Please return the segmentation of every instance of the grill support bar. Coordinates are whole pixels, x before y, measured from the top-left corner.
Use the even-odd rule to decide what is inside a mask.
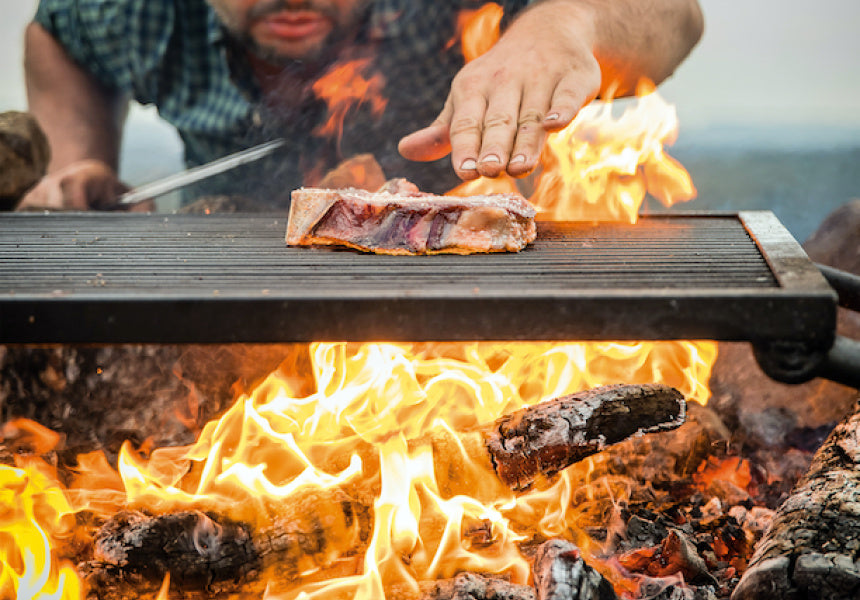
[[[830,348],[803,341],[773,341],[753,343],[753,351],[759,365],[766,374],[777,381],[792,384],[806,382],[819,376],[844,385],[860,389],[860,341],[836,335]],[[815,264],[837,295],[839,305],[846,309],[860,313],[860,277],[844,271],[820,264]]]

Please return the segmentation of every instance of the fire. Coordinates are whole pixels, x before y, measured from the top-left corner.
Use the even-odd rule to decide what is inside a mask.
[[[503,17],[503,9],[498,3],[485,3],[481,8],[473,10],[462,10],[458,16],[458,31],[463,55],[466,62],[470,62],[490,49],[499,38],[501,21]],[[456,43],[456,36],[452,43]]]
[[[596,102],[582,109],[568,127],[548,136],[541,158],[538,174],[529,200],[538,209],[538,219],[552,221],[614,221],[635,223],[647,193],[667,206],[694,198],[696,194],[691,178],[682,165],[665,153],[664,146],[673,143],[677,135],[678,121],[674,107],[665,102],[648,83],[641,85],[636,100],[617,118],[613,115],[613,102]],[[480,178],[457,186],[448,194],[461,196],[490,193],[514,193],[520,191],[516,181],[506,174],[496,178]]]
[[[383,94],[385,80],[382,74],[377,72],[367,75],[373,61],[368,57],[336,64],[315,82],[312,89],[316,96],[326,102],[329,110],[329,117],[327,121],[314,130],[314,134],[320,136],[335,136],[339,141],[342,136],[344,119],[351,108],[364,103],[369,103],[373,116],[380,116],[388,103]]]
[[[666,206],[695,197],[695,189],[689,175],[683,167],[664,152],[664,145],[673,143],[677,136],[678,122],[674,108],[663,100],[650,84],[644,83],[637,92],[637,100],[616,119],[613,115],[613,102],[594,103],[583,108],[571,124],[563,130],[549,136],[541,160],[541,173],[531,199],[545,220],[564,220],[625,221],[635,223],[647,192]]]
[[[502,575],[516,583],[529,583],[530,565],[517,544],[534,536],[565,537],[591,550],[583,528],[596,497],[613,503],[628,494],[629,481],[603,479],[599,487],[589,485],[591,459],[524,493],[515,494],[469,453],[467,432],[525,406],[603,384],[661,382],[679,389],[689,401],[708,402],[707,383],[717,350],[712,342],[653,342],[410,344],[316,343],[293,351],[310,354],[307,362],[291,356],[257,388],[242,394],[221,418],[206,425],[193,446],[142,451],[124,443],[115,473],[102,454],[81,455],[69,489],[63,489],[52,469],[43,461],[0,468],[2,518],[0,595],[36,598],[81,598],[83,588],[73,567],[62,559],[76,513],[85,511],[106,519],[121,508],[144,509],[156,514],[188,509],[216,512],[265,533],[282,521],[315,528],[323,547],[292,559],[296,573],[289,581],[280,580],[271,564],[263,570],[267,598],[377,600],[396,590],[399,597],[418,596],[423,583],[468,570]],[[675,112],[648,88],[631,108],[615,119],[610,102],[587,106],[568,128],[549,137],[532,199],[545,220],[634,220],[648,191],[668,206],[696,193],[686,171],[662,151],[678,131]],[[330,119],[314,134],[340,136],[345,115],[355,105],[367,101],[377,116],[386,108],[381,74],[368,75],[369,60],[358,60],[333,67],[313,88],[329,105]],[[501,7],[490,5],[461,17],[463,53],[469,61],[488,49],[498,37]],[[517,181],[503,177],[466,183],[453,193],[469,194],[517,190]],[[699,473],[703,481],[733,473],[744,479],[742,466],[725,464]],[[45,430],[33,436],[32,449],[43,454],[59,442]],[[431,441],[446,439],[449,457],[436,456]],[[157,598],[168,598],[171,578],[167,572]],[[217,525],[206,519],[213,531],[194,531],[194,536],[218,536]],[[291,365],[310,363],[306,374],[285,370]]]
[[[52,467],[40,459],[16,457],[17,466],[0,465],[0,570],[0,597],[7,598],[51,599],[76,600],[81,597],[81,589],[74,566],[68,561],[58,559],[56,548],[63,545],[73,535],[74,511],[57,479],[57,474]],[[21,428],[31,448],[39,452],[49,451],[57,441],[57,436],[32,422],[20,420],[6,424],[3,431],[4,437],[18,433],[9,430]]]

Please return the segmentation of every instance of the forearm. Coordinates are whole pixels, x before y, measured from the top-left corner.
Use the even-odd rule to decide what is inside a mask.
[[[127,101],[120,93],[106,89],[68,56],[60,44],[39,24],[29,24],[25,36],[25,77],[29,109],[47,135],[52,154],[48,172],[54,172],[76,162],[89,159],[99,160],[115,171],[117,170],[122,126],[126,113]]]
[[[589,48],[600,65],[601,74],[600,95],[630,95],[643,77],[657,84],[668,78],[700,39],[703,29],[703,16],[696,0],[541,0],[520,16],[505,35],[515,34],[519,43],[528,35],[539,35],[544,39],[557,40],[563,44],[581,44]]]

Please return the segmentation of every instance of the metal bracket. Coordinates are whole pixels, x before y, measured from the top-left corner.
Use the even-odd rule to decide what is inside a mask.
[[[805,341],[793,340],[770,340],[752,343],[753,353],[761,369],[774,380],[784,383],[792,384],[803,383],[817,377],[821,368],[827,357],[827,349],[823,349]]]
[[[761,341],[753,343],[753,351],[758,364],[767,375],[776,380],[785,383],[802,383],[817,377],[825,378],[841,384],[860,389],[860,341],[836,335],[830,348],[823,349],[808,342],[800,341]],[[840,306],[856,312],[860,310],[860,277],[825,265],[816,264],[830,286],[837,292]]]

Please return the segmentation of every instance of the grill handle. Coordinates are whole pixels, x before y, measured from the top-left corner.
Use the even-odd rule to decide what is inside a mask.
[[[783,383],[803,383],[818,376],[860,390],[860,341],[837,335],[829,349],[814,347],[808,343],[800,341],[770,341],[753,343],[753,351],[759,365],[768,376]],[[839,306],[855,312],[860,312],[860,276],[828,266],[816,263],[816,266],[837,294]]]
[[[814,264],[821,272],[829,284],[837,293],[839,300],[839,305],[843,307],[856,312],[860,312],[860,277],[851,273],[818,263]]]

